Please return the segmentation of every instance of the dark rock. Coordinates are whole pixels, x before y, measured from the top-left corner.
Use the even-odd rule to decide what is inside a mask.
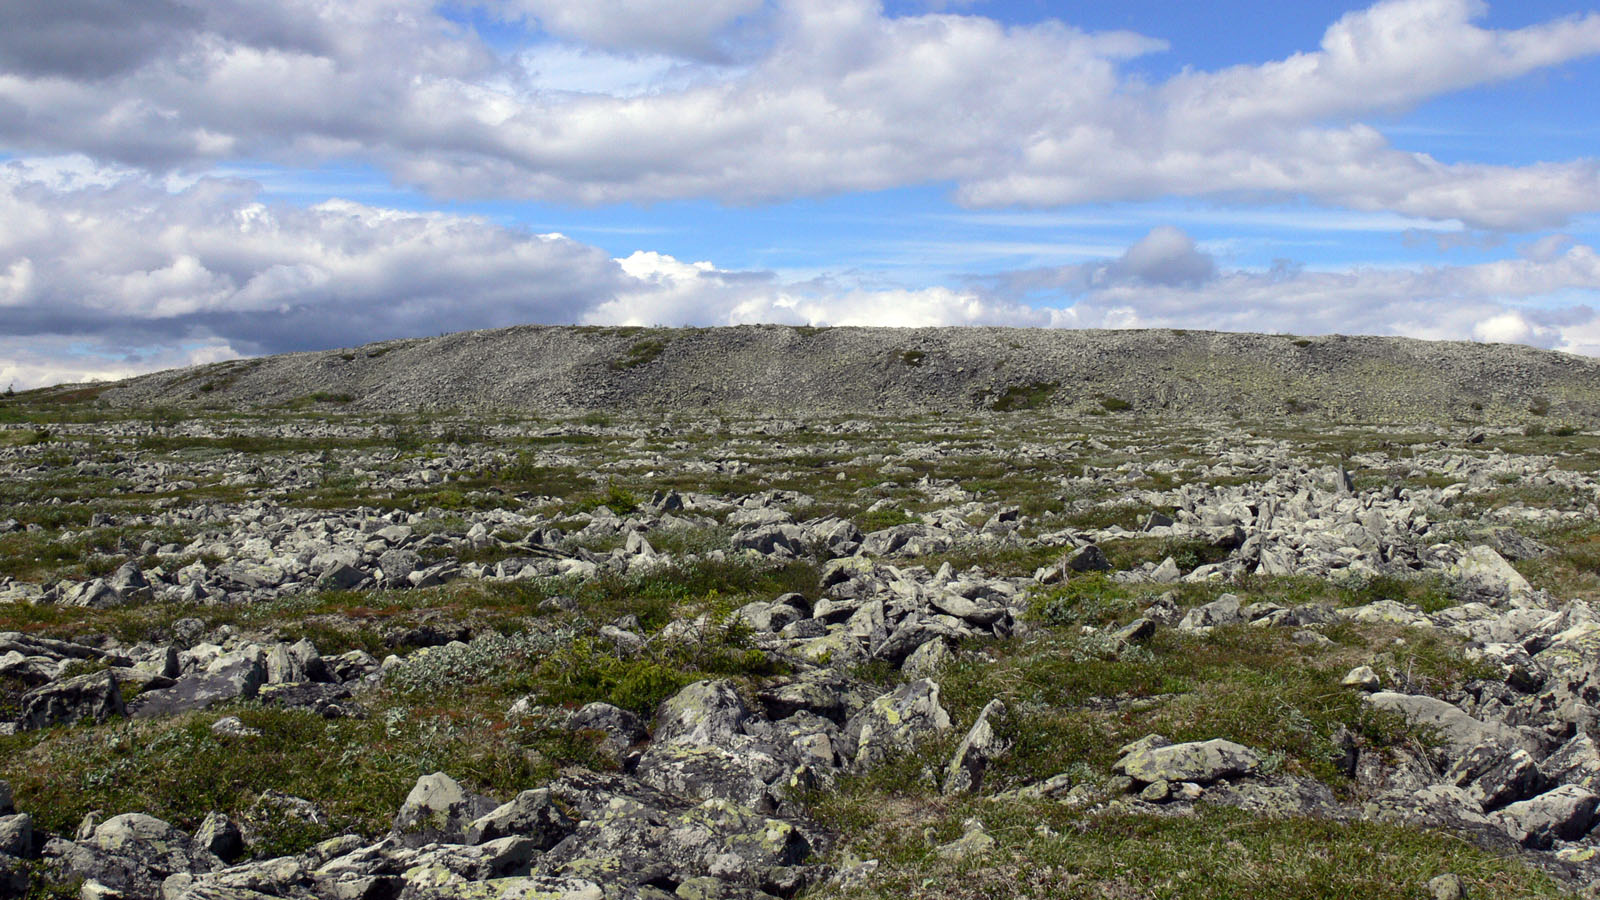
[[[995,731],[993,721],[1005,716],[1005,705],[997,698],[986,705],[948,763],[942,789],[945,794],[978,793],[988,764],[1006,749],[1006,744]]]
[[[254,698],[266,680],[266,667],[260,654],[242,653],[219,658],[207,671],[183,676],[172,687],[141,693],[128,707],[133,718],[149,718],[202,709],[230,700]]]
[[[1090,544],[1072,551],[1063,559],[1063,565],[1067,570],[1080,573],[1110,571],[1112,566],[1102,550],[1096,545]]]
[[[207,815],[195,833],[194,838],[196,844],[224,861],[230,863],[238,859],[244,853],[244,844],[241,830],[232,820],[222,813],[213,811]]]
[[[102,671],[79,676],[30,690],[22,696],[20,724],[25,728],[33,729],[84,721],[103,722],[115,716],[127,715],[128,710],[124,703],[118,683],[111,671]]]
[[[1555,840],[1578,840],[1588,833],[1593,823],[1596,806],[1600,803],[1600,796],[1574,785],[1562,785],[1542,795],[1507,806],[1494,816],[1494,820],[1514,839],[1526,846],[1541,849],[1549,848]]]
[[[641,720],[631,712],[604,702],[593,702],[582,707],[567,720],[566,727],[572,731],[598,732],[602,737],[599,749],[614,758],[619,758],[635,744],[645,739],[647,732]]]
[[[522,791],[516,798],[470,823],[464,832],[465,843],[481,844],[510,836],[528,838],[535,849],[542,851],[552,848],[573,831],[575,824],[552,800],[548,789]]]

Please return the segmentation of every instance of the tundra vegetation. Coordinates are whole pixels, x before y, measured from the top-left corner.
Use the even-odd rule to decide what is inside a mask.
[[[1314,403],[1252,417],[1137,405],[1109,394],[1063,409],[1064,383],[1039,380],[997,393],[966,414],[755,416],[714,411],[545,415],[499,410],[375,411],[346,392],[308,392],[252,409],[105,405],[102,385],[15,393],[0,402],[0,896],[153,898],[736,897],[1518,898],[1593,893],[1600,882],[1600,745],[1600,434],[1562,419],[1561,435],[1519,419],[1374,424],[1318,419]],[[647,372],[679,339],[619,333],[615,371]],[[256,367],[234,362],[196,377],[194,392],[216,396]],[[936,368],[937,354],[914,348],[889,359],[896,371]]]

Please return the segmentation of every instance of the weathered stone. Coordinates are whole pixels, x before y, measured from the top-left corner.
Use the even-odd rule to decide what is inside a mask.
[[[1244,620],[1240,613],[1241,604],[1240,599],[1232,594],[1224,594],[1215,601],[1190,609],[1176,625],[1179,630],[1192,631],[1219,626],[1236,624]]]
[[[1535,795],[1544,788],[1546,781],[1544,774],[1531,756],[1521,749],[1508,751],[1495,745],[1481,745],[1462,755],[1444,776],[1448,781],[1462,788],[1479,803],[1486,812]]]
[[[994,851],[997,842],[987,833],[980,820],[973,818],[965,821],[963,834],[960,838],[935,848],[934,853],[942,859],[953,862],[961,862],[986,857]]]
[[[703,681],[689,685],[661,704],[657,711],[652,736],[656,743],[678,743],[699,745],[728,746],[742,731],[742,723],[750,712],[731,683],[726,681]]]
[[[1260,759],[1255,752],[1242,745],[1221,739],[1188,743],[1137,750],[1125,756],[1114,765],[1113,770],[1144,783],[1165,780],[1174,782],[1189,781],[1204,785],[1223,779],[1252,775],[1259,769]]]
[[[1341,685],[1348,687],[1353,687],[1368,691],[1376,691],[1381,685],[1381,680],[1375,671],[1369,666],[1362,665],[1353,669],[1342,678]]]
[[[567,719],[566,726],[571,731],[594,732],[601,734],[600,750],[617,759],[630,748],[647,736],[647,731],[639,718],[630,712],[604,702],[592,702],[581,708]]]
[[[391,833],[405,846],[418,847],[431,842],[463,843],[469,824],[492,811],[494,805],[488,799],[469,794],[455,781],[441,771],[419,778],[396,816]]]
[[[80,722],[103,722],[113,717],[126,715],[128,711],[125,705],[116,678],[109,670],[79,676],[33,689],[22,695],[20,723],[22,727],[33,729]]]
[[[992,720],[1005,717],[1005,705],[997,699],[991,701],[985,706],[948,763],[942,789],[946,795],[960,792],[975,793],[980,789],[984,774],[990,762],[1006,749],[1006,744],[995,732]]]
[[[1466,896],[1465,890],[1459,877],[1452,873],[1446,873],[1435,877],[1429,880],[1426,886],[1431,900],[1465,900]]]
[[[27,813],[0,816],[0,855],[15,857],[25,857],[33,855],[33,838],[32,819]]]
[[[522,791],[517,797],[470,823],[465,831],[465,843],[480,844],[511,836],[528,838],[536,849],[543,851],[556,845],[573,830],[574,822],[552,802],[548,789]]]
[[[266,667],[261,653],[236,653],[217,658],[205,671],[183,676],[172,687],[140,693],[128,707],[133,718],[148,718],[207,708],[229,700],[254,698],[266,680]]]
[[[911,749],[926,736],[943,732],[951,727],[949,716],[940,703],[940,687],[935,681],[923,679],[902,686],[877,698],[848,722],[845,731],[845,745],[858,768],[866,768],[879,762],[894,753]]]
[[[1514,728],[1499,722],[1489,723],[1472,717],[1457,707],[1436,698],[1390,692],[1378,692],[1366,696],[1363,700],[1375,708],[1400,714],[1410,723],[1434,728],[1444,740],[1453,755],[1459,755],[1484,743],[1500,744],[1509,747],[1521,746],[1524,736]]]
[[[245,852],[242,833],[238,826],[224,814],[213,811],[207,815],[195,833],[194,838],[196,844],[205,849],[225,862],[233,862]]]
[[[1494,820],[1513,838],[1525,846],[1542,849],[1548,848],[1556,840],[1576,840],[1588,833],[1593,822],[1596,807],[1600,802],[1600,796],[1574,785],[1562,785],[1542,795],[1507,806],[1494,816]]]
[[[1063,559],[1062,565],[1066,570],[1079,573],[1111,571],[1112,567],[1104,553],[1098,546],[1091,544],[1069,552]]]

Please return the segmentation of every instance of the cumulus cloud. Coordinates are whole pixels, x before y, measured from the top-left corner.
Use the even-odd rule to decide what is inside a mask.
[[[1087,33],[1056,21],[1009,28],[981,15],[887,15],[874,0],[697,0],[688,6],[656,0],[603,0],[581,4],[531,0],[482,0],[492,14],[521,16],[573,45],[496,55],[475,32],[446,20],[425,0],[290,1],[267,8],[240,0],[158,0],[170,14],[143,22],[97,71],[81,69],[13,27],[0,42],[0,140],[27,152],[77,152],[154,169],[245,157],[294,162],[357,158],[384,165],[398,178],[442,195],[517,197],[596,203],[707,197],[738,203],[934,182],[956,184],[958,200],[974,206],[1043,206],[1181,195],[1301,196],[1329,204],[1507,230],[1546,228],[1600,208],[1600,161],[1580,159],[1519,166],[1444,161],[1402,150],[1360,118],[1600,53],[1600,12],[1505,31],[1479,27],[1480,0],[1388,0],[1335,21],[1317,49],[1276,61],[1144,83],[1122,71],[1125,60],[1164,49],[1163,43],[1126,32]],[[646,54],[622,82],[591,67],[593,83],[574,80],[584,53]],[[29,0],[41,33],[48,33],[50,6]],[[753,35],[736,27],[753,16],[762,24]]]
[[[764,0],[586,0],[577,4],[566,0],[510,0],[505,8],[533,19],[547,32],[561,38],[573,39],[603,49],[653,52],[711,60],[725,59],[728,54],[724,41],[730,26],[763,10]]]
[[[619,259],[562,235],[536,234],[467,216],[397,210],[338,200],[304,208],[263,203],[252,182],[204,178],[175,185],[67,160],[0,164],[0,381],[27,387],[51,381],[109,377],[240,355],[347,346],[380,339],[536,322],[638,325],[727,325],[753,323],[910,326],[1170,327],[1308,333],[1370,333],[1525,343],[1600,354],[1600,317],[1571,298],[1600,294],[1600,253],[1570,241],[1478,265],[1316,272],[1286,262],[1267,272],[1224,270],[1177,227],[1160,226],[1116,256],[1085,264],[1024,272],[958,286],[907,288],[830,276],[799,281],[641,250]]]

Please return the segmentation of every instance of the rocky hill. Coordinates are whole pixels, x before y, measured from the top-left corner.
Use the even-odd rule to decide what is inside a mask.
[[[201,405],[246,408],[318,401],[369,410],[488,408],[544,413],[626,410],[773,412],[792,415],[869,412],[1014,410],[1045,407],[1084,412],[1131,409],[1261,416],[1305,414],[1347,421],[1487,420],[1518,421],[1544,416],[1588,424],[1600,416],[1600,361],[1529,347],[1375,337],[1261,335],[1163,330],[1115,331],[966,328],[899,329],[763,326],[699,329],[663,329],[526,326],[236,361],[158,373],[117,384],[102,395],[112,405]]]

